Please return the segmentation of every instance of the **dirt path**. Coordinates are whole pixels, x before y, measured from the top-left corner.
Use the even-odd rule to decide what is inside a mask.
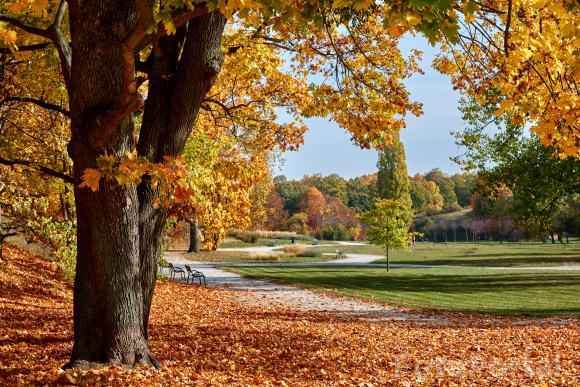
[[[368,318],[384,320],[410,320],[428,323],[443,323],[447,321],[439,317],[420,314],[414,314],[379,304],[346,298],[329,296],[292,286],[277,284],[272,282],[247,278],[234,273],[224,271],[217,268],[215,263],[205,263],[190,261],[179,252],[171,251],[166,253],[165,258],[174,264],[182,267],[186,264],[197,270],[202,271],[207,278],[208,286],[215,287],[224,287],[240,291],[239,301],[266,307],[279,306],[304,311],[324,312],[336,314],[336,318]],[[182,280],[178,275],[178,280]]]

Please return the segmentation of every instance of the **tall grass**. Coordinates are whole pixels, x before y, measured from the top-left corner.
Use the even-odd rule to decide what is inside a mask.
[[[230,236],[247,243],[256,243],[258,239],[291,239],[293,238],[299,240],[312,240],[312,237],[303,235],[300,235],[295,232],[283,231],[267,231],[263,230],[249,231],[232,230],[227,234]]]

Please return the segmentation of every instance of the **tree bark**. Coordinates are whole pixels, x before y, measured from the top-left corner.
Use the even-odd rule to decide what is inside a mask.
[[[113,363],[127,365],[159,365],[149,352],[147,328],[154,288],[161,237],[167,214],[165,209],[152,206],[158,192],[151,183],[151,177],[145,175],[140,185],[119,185],[115,182],[101,179],[99,188],[95,193],[87,188],[79,188],[85,168],[97,168],[97,158],[104,153],[119,157],[135,149],[134,126],[131,106],[119,105],[127,95],[122,89],[127,85],[127,63],[122,56],[124,41],[133,31],[140,17],[135,4],[132,0],[102,0],[85,2],[70,0],[70,22],[72,49],[71,79],[69,92],[72,135],[68,150],[74,163],[75,199],[77,218],[77,242],[78,250],[74,291],[74,347],[67,367],[87,368],[99,363]],[[152,55],[147,63],[151,68],[149,90],[137,147],[138,153],[155,162],[161,162],[165,156],[176,156],[180,154],[191,131],[203,100],[219,71],[223,58],[220,49],[221,36],[227,19],[214,11],[190,21],[187,27],[180,28],[180,33],[159,40],[159,55]]]
[[[191,223],[190,221],[190,242],[188,250],[189,254],[193,252],[198,253],[200,250],[200,245],[198,227],[198,221],[196,217]]]

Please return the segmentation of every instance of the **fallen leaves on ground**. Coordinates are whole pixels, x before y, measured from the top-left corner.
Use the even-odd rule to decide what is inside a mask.
[[[512,385],[579,385],[580,378],[580,327],[577,320],[544,320],[540,323],[520,319],[456,316],[447,324],[424,324],[408,321],[378,321],[337,317],[327,313],[305,313],[276,307],[268,308],[253,306],[238,301],[239,291],[205,288],[161,280],[157,286],[150,329],[150,347],[165,367],[158,370],[150,368],[127,369],[109,366],[89,371],[60,371],[72,348],[72,285],[62,281],[56,265],[9,246],[5,250],[6,260],[0,262],[0,385],[34,384],[43,385],[181,385],[194,384],[209,385],[451,385],[455,384]]]

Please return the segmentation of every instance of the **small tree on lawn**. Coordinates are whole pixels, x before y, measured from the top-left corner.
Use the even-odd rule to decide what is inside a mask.
[[[385,199],[381,199],[376,201],[373,209],[363,214],[361,218],[363,223],[369,225],[368,234],[369,241],[374,244],[381,246],[385,249],[387,260],[387,270],[389,270],[389,250],[392,248],[405,246],[408,242],[409,238],[409,226],[412,215],[411,209],[407,202],[398,200]]]

